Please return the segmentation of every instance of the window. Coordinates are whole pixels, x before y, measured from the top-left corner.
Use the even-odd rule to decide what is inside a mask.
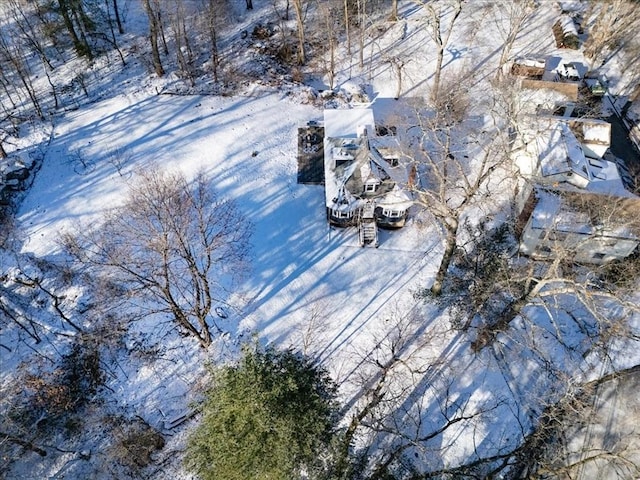
[[[605,253],[595,253],[592,258],[594,259],[598,259],[599,260],[604,259],[605,255]]]
[[[378,183],[376,182],[367,182],[365,185],[365,192],[367,193],[371,193],[376,191],[378,186]]]
[[[332,209],[332,216],[335,218],[339,219],[343,219],[352,218],[353,216],[353,211],[349,210],[345,211]]]
[[[402,216],[403,215],[403,211],[390,209],[383,209],[383,213],[382,211],[383,216],[390,218],[398,218]]]
[[[565,241],[568,235],[567,232],[557,231],[556,230],[548,231],[544,230],[540,232],[538,239],[561,242]]]

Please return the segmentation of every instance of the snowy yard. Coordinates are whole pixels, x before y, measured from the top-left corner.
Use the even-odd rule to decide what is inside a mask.
[[[47,458],[30,451],[12,464],[7,478],[116,478],[124,472],[112,462],[108,429],[139,417],[165,435],[166,444],[145,473],[153,479],[191,479],[180,464],[187,434],[193,429],[193,402],[200,400],[207,381],[206,367],[237,359],[240,346],[255,341],[298,350],[320,361],[337,383],[345,428],[355,414],[370,406],[378,417],[355,437],[354,448],[364,451],[367,468],[408,457],[424,472],[441,472],[464,465],[488,458],[495,465],[512,457],[548,407],[577,384],[639,364],[640,356],[633,334],[611,342],[601,357],[584,306],[561,294],[551,308],[532,302],[484,348],[474,346],[476,327],[460,329],[454,306],[423,295],[433,282],[444,250],[443,229],[434,216],[414,204],[403,229],[380,232],[380,248],[360,248],[356,229],[328,226],[323,186],[297,184],[297,128],[323,119],[320,96],[310,103],[310,86],[288,83],[280,89],[261,81],[249,82],[231,96],[176,92],[177,77],[147,77],[135,87],[141,64],[121,74],[110,72],[124,89],[107,89],[109,79],[95,85],[96,99],[52,116],[50,130],[39,125],[28,129],[26,151],[43,151],[42,165],[15,215],[20,234],[17,256],[3,250],[4,283],[21,268],[37,277],[48,264],[67,265],[60,240],[65,232],[96,227],[107,210],[122,203],[138,172],[160,169],[183,172],[189,180],[204,171],[223,198],[233,200],[253,225],[249,272],[225,304],[215,305],[222,332],[207,351],[191,338],[177,334],[170,318],[151,316],[118,330],[127,319],[112,311],[116,334],[104,362],[105,382],[97,405],[73,439],[56,433]],[[397,121],[428,93],[435,56],[425,24],[426,12],[411,2],[400,2],[401,22],[385,21],[367,37],[365,63],[361,69],[342,47],[336,72],[336,96],[324,100],[327,106],[352,107],[362,102],[354,92],[368,94],[376,119],[387,125]],[[443,72],[455,79],[473,71],[466,93],[476,101],[475,115],[482,120],[505,33],[489,9],[476,6],[460,18],[446,51]],[[58,340],[66,347],[76,332],[58,318],[42,290],[34,294],[28,312],[48,326],[35,355],[32,339],[12,323],[2,329],[0,388],[13,391],[22,372],[36,366],[46,369],[60,356]],[[580,50],[557,50],[550,30],[558,9],[549,6],[531,16],[513,43],[514,56],[548,56],[557,61],[586,61]],[[499,222],[510,201],[511,191],[498,180],[482,203],[475,204],[460,218],[472,227],[492,211]],[[94,326],[83,287],[71,284],[58,291],[63,311],[76,312],[88,330]],[[405,59],[401,99],[393,100],[399,80],[391,65],[398,59]],[[242,11],[236,15],[237,28],[249,28],[260,16]],[[615,61],[610,68],[613,87],[625,83]],[[629,317],[629,332],[640,329],[638,315]],[[316,71],[307,84],[327,83]]]

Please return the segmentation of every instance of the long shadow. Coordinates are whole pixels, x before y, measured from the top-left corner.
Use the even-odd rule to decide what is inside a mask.
[[[423,255],[417,255],[413,261],[407,268],[408,271],[414,270],[414,274],[404,279],[404,271],[398,273],[376,292],[372,294],[369,302],[361,307],[345,325],[324,348],[316,354],[319,359],[330,357],[351,339],[372,319],[377,315],[384,306],[384,301],[380,304],[364,318],[360,317],[373,305],[377,297],[386,294],[386,296],[392,297],[404,289],[415,279],[419,272],[416,266],[424,259]],[[440,243],[435,241],[426,251],[430,251]],[[348,335],[343,335],[349,331]]]
[[[100,184],[100,193],[108,193],[107,178],[115,173],[115,168],[109,162],[109,152],[105,152],[105,147],[117,147],[131,154],[131,161],[139,164],[144,153],[146,163],[152,164],[155,156],[167,157],[170,151],[177,152],[207,136],[215,137],[215,132],[236,124],[241,127],[245,123],[241,114],[243,107],[254,99],[246,98],[215,109],[200,107],[203,97],[181,97],[177,99],[153,96],[113,112],[109,112],[79,128],[64,132],[83,115],[99,115],[100,108],[109,109],[110,101],[97,104],[89,110],[84,110],[68,115],[55,129],[56,135],[44,159],[41,171],[35,180],[39,196],[27,195],[20,211],[23,221],[30,222],[37,210],[47,210],[45,222],[51,224],[74,212],[63,211],[66,202],[72,198],[78,199],[84,196],[93,201],[96,194],[96,186]],[[175,121],[185,114],[193,117],[190,109],[201,108],[203,112],[188,122]],[[74,170],[79,164],[76,157],[85,157],[80,161],[88,163],[79,176]],[[212,162],[203,160],[203,166],[219,166]],[[238,145],[248,153],[252,145]],[[113,183],[114,192],[123,186]],[[140,125],[141,117],[149,120]],[[95,212],[85,211],[88,216]],[[224,176],[224,168],[220,169]]]

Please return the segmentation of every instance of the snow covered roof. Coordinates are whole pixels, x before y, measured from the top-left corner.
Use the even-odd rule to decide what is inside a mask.
[[[404,190],[400,188],[396,185],[393,190],[377,201],[377,204],[383,207],[391,208],[395,208],[401,210],[405,210],[409,208],[413,204],[413,200],[409,193]]]
[[[531,216],[533,227],[539,229],[547,229],[553,226],[554,230],[591,235],[599,230],[611,236],[638,239],[636,235],[629,226],[640,210],[640,197],[634,196],[624,198],[620,197],[615,197],[603,192],[587,192],[571,187],[557,187],[551,188],[539,186],[536,190],[536,195],[538,202]],[[599,210],[598,205],[610,205],[615,211],[615,215],[611,215],[611,212],[605,212],[606,225],[598,225],[599,221],[591,216],[593,212]]]
[[[535,138],[539,154],[539,164],[542,177],[556,177],[563,174],[567,182],[583,187],[594,178],[584,153],[580,144],[565,122],[558,122],[547,132],[543,132]],[[574,174],[581,178],[575,179]]]
[[[611,145],[611,124],[605,121],[596,119],[570,119],[568,124],[574,134],[583,146],[585,154],[591,157],[602,158]]]
[[[538,188],[536,194],[538,202],[531,216],[532,222],[532,227],[539,229],[547,229],[552,225],[559,231],[571,231],[571,232],[588,234],[592,233],[593,228],[590,224],[588,214],[581,212],[569,211],[563,208],[562,196],[558,194],[558,191],[552,191],[542,188]]]
[[[325,196],[326,206],[334,209],[341,206],[348,208],[357,208],[361,201],[360,197],[364,193],[365,184],[376,184],[375,195],[377,205],[407,209],[412,203],[411,196],[400,187],[407,184],[408,176],[407,168],[399,159],[386,137],[375,137],[374,119],[372,109],[348,109],[346,110],[325,110]],[[348,124],[349,121],[362,123]],[[393,166],[392,159],[397,163]]]
[[[549,122],[549,128],[536,133],[535,141],[538,158],[540,182],[556,184],[563,181],[586,191],[631,198],[635,196],[625,188],[616,163],[605,159],[610,145],[611,125],[607,122],[593,119],[555,118],[539,119],[540,124],[544,126],[545,121]]]
[[[359,128],[365,127],[372,136],[375,131],[375,124],[373,110],[369,108],[354,108],[352,109],[330,109],[324,110],[325,138],[336,137],[346,138],[344,137],[354,138],[358,136]]]

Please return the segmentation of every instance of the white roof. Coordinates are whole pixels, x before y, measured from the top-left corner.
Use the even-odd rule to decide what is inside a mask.
[[[564,119],[558,119],[557,123],[547,132],[541,132],[536,138],[542,176],[554,176],[569,172],[584,178],[584,184],[575,182],[575,177],[568,177],[567,181],[591,192],[632,198],[637,196],[625,189],[616,163],[600,158],[590,158],[586,156],[584,149],[604,155],[610,143],[610,124],[603,121],[570,119],[569,123],[580,126],[583,138],[582,145]]]
[[[573,193],[580,194],[579,190],[568,188],[560,188],[556,190],[537,189],[538,202],[531,216],[533,227],[539,229],[547,229],[551,227],[559,231],[578,233],[588,235],[594,234],[597,229],[593,224],[588,212],[582,210],[579,206],[573,207],[565,200],[564,195]],[[613,217],[607,220],[607,226],[601,231],[607,235],[631,239],[638,239],[636,235],[624,220]],[[609,197],[603,196],[604,201]],[[622,214],[622,208],[619,213]]]
[[[401,189],[396,185],[393,190],[377,201],[377,205],[388,208],[394,208],[402,210],[405,210],[412,206],[414,202],[412,198],[409,193]]]
[[[357,137],[359,127],[366,127],[370,135],[373,135],[375,131],[375,124],[373,110],[369,108],[355,108],[351,109],[328,109],[324,111],[325,138],[348,137]]]
[[[564,173],[572,172],[590,181],[594,178],[591,174],[587,160],[579,143],[568,127],[564,122],[559,122],[551,128],[548,135],[541,133],[536,139],[538,148],[541,172],[543,177],[552,176]]]

